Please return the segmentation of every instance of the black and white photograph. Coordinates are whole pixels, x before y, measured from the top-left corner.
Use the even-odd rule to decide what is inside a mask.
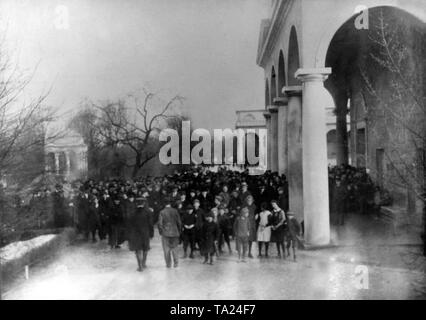
[[[0,0],[0,300],[153,300],[156,310],[171,318],[217,318],[223,316],[262,317],[261,303],[273,300],[426,300],[426,0]]]

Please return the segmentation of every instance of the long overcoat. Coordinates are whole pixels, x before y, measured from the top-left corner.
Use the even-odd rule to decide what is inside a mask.
[[[127,231],[127,236],[128,240],[129,250],[134,251],[140,251],[138,250],[147,251],[150,249],[150,239],[154,236],[153,217],[153,212],[147,208],[142,208],[138,207],[129,217]]]

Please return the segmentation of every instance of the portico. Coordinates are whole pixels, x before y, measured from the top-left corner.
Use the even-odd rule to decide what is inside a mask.
[[[368,27],[368,19],[369,9],[393,7],[409,14],[422,21],[426,21],[426,10],[419,10],[419,2],[415,0],[402,1],[392,0],[366,0],[362,10],[350,0],[271,0],[270,18],[262,20],[258,47],[257,64],[264,69],[265,79],[265,115],[268,131],[268,169],[287,176],[289,184],[289,197],[290,209],[305,226],[305,246],[310,247],[324,246],[330,244],[329,193],[328,184],[327,129],[327,112],[331,106],[336,118],[335,139],[335,157],[337,165],[349,163],[349,138],[347,117],[349,110],[354,114],[356,107],[352,98],[354,81],[348,82],[347,75],[341,70],[352,70],[346,66],[354,63],[354,50],[348,50],[346,58],[338,60],[344,54],[338,52],[338,43],[332,39],[340,31],[338,39],[346,44],[346,49],[354,47],[353,43],[368,38],[360,36]],[[345,24],[344,33],[340,28]],[[350,38],[343,41],[345,35]]]

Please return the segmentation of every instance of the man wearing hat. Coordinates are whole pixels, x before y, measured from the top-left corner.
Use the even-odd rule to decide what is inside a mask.
[[[123,233],[125,213],[125,209],[120,196],[116,195],[113,199],[112,208],[111,206],[109,221],[110,227],[108,240],[110,245],[111,249],[115,248],[119,249],[121,244],[124,240]]]
[[[246,204],[246,200],[249,195],[251,195],[250,191],[248,191],[248,185],[245,181],[241,183],[241,186],[240,195],[239,195],[241,203],[244,205]]]
[[[194,207],[190,204],[185,207],[185,211],[182,217],[183,230],[182,234],[183,238],[184,259],[185,258],[187,257],[187,253],[188,245],[190,248],[190,254],[189,256],[191,259],[194,258],[193,253],[195,246],[195,227],[197,220],[197,218],[194,213]]]
[[[214,220],[214,216],[212,212],[210,212],[206,215],[206,219],[203,224],[202,230],[201,249],[201,253],[205,258],[203,264],[210,263],[208,264],[213,265],[213,257],[216,252],[216,246],[219,234],[218,224],[212,220]]]
[[[136,207],[135,211],[130,214],[129,218],[129,222],[127,226],[127,236],[128,240],[129,250],[135,252],[136,260],[137,258],[138,267],[137,271],[141,272],[146,266],[147,255],[150,248],[150,239],[152,239],[154,235],[153,222],[153,218],[152,211],[148,208],[147,204],[147,200],[141,197],[136,199]]]
[[[195,231],[195,244],[197,244],[199,249],[201,248],[201,237],[202,227],[205,219],[205,215],[207,213],[200,207],[201,205],[200,200],[196,199],[195,199],[193,203],[194,210],[193,213],[196,218]]]
[[[288,191],[287,193],[285,189],[281,185],[278,189],[278,204],[281,209],[285,212],[288,212],[289,210]]]
[[[180,238],[180,234],[182,227],[181,219],[177,210],[171,207],[171,204],[173,200],[168,197],[164,200],[165,205],[164,209],[160,211],[158,223],[159,232],[162,237],[162,245],[164,253],[165,260],[167,268],[171,268],[172,262],[172,258],[173,256],[174,268],[178,267],[178,253],[177,251],[179,243]]]

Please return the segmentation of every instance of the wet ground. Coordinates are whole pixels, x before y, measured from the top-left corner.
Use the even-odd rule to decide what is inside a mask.
[[[404,242],[392,232],[393,243],[387,237],[383,230],[378,230],[374,223],[368,222],[368,227],[362,225],[354,216],[348,226],[333,229],[333,234],[339,246],[313,251],[298,251],[297,262],[287,259],[277,259],[275,248],[270,249],[270,258],[260,258],[248,259],[246,263],[238,262],[236,253],[231,255],[225,254],[216,259],[213,266],[202,264],[202,258],[197,254],[195,259],[181,259],[178,268],[166,269],[158,233],[152,242],[152,248],[148,256],[148,268],[141,273],[136,272],[136,261],[133,255],[124,244],[122,248],[112,250],[104,243],[87,243],[79,241],[68,247],[57,256],[44,263],[30,269],[28,281],[23,277],[8,285],[4,295],[5,299],[190,299],[426,299],[426,260],[420,255],[421,247],[409,239]],[[352,229],[355,223],[359,229]]]

